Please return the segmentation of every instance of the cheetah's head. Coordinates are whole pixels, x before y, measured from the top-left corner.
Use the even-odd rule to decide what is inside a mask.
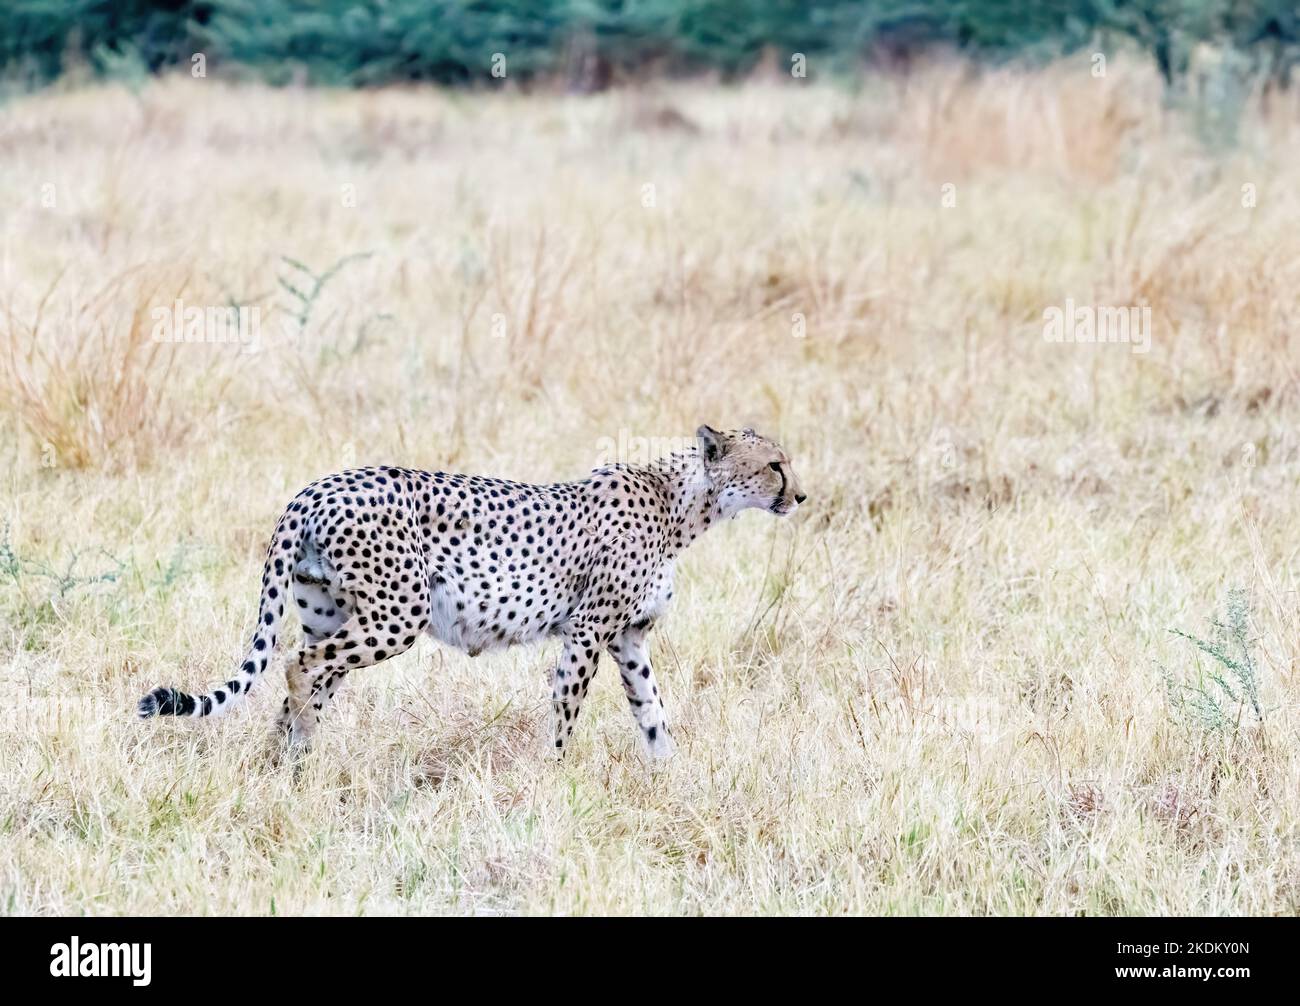
[[[706,424],[696,431],[707,476],[717,491],[722,516],[732,516],[747,508],[761,508],[782,516],[791,515],[806,498],[792,469],[788,455],[777,443],[748,429],[720,433]]]

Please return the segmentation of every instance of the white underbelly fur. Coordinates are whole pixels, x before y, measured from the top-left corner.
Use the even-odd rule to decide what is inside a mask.
[[[664,615],[668,607],[670,598],[673,592],[673,563],[668,563],[662,572],[656,588],[649,596],[642,610],[636,614],[638,618],[647,618],[656,620]]]
[[[498,626],[490,623],[480,628],[477,624],[482,619],[478,612],[456,610],[457,598],[443,585],[431,588],[429,599],[429,623],[425,631],[440,642],[474,656],[485,651],[538,641],[548,636],[550,632],[536,626],[514,625]],[[505,629],[504,637],[499,634],[499,629]]]
[[[476,653],[486,648],[482,645],[475,646],[474,642],[483,642],[468,638],[466,631],[467,623],[456,610],[456,604],[445,587],[435,586],[430,591],[429,610],[430,620],[426,631],[432,637],[449,646],[469,652]]]

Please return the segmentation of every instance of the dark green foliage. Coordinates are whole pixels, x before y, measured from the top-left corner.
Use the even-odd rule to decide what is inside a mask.
[[[750,70],[769,51],[783,67],[794,52],[806,55],[811,73],[848,70],[867,62],[903,58],[928,47],[948,47],[987,57],[1051,57],[1106,39],[1128,38],[1150,53],[1170,83],[1186,72],[1194,45],[1206,40],[1248,52],[1257,70],[1283,80],[1300,57],[1300,13],[1294,0],[151,0],[0,0],[0,73],[19,82],[45,82],[76,64],[105,75],[189,65],[191,54],[203,52],[214,72],[245,72],[277,83],[299,78],[323,84],[368,85],[398,81],[432,81],[455,84],[490,83],[493,53],[505,54],[509,79],[523,81],[543,77],[598,84],[616,76],[713,72],[732,77]]]
[[[37,82],[52,79],[64,69],[69,59],[82,59],[101,71],[124,56],[139,61],[147,70],[157,70],[177,61],[179,56],[196,50],[190,43],[191,20],[209,5],[188,0],[0,0],[0,71]]]

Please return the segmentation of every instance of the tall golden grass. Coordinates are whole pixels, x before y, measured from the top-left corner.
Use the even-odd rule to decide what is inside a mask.
[[[0,444],[5,475],[0,510],[0,903],[8,913],[590,913],[1290,913],[1300,909],[1296,529],[1300,524],[1296,375],[1300,208],[1290,166],[1300,160],[1297,98],[1248,103],[1234,149],[1208,149],[1147,66],[1113,59],[1104,79],[1073,61],[1037,71],[940,65],[850,91],[766,80],[730,89],[680,85],[586,97],[393,90],[341,94],[163,78],[136,94],[108,86],[35,95],[6,107],[0,137]],[[767,431],[788,448],[811,499],[792,522],[752,513],[699,542],[680,565],[678,604],[653,645],[681,748],[671,767],[651,774],[640,762],[619,688],[605,669],[564,764],[546,760],[546,649],[471,659],[427,644],[348,683],[300,773],[277,767],[269,729],[281,688],[272,675],[239,713],[214,724],[135,722],[133,700],[156,683],[198,686],[229,676],[253,616],[264,539],[291,493],[323,472],[380,461],[549,481],[582,475],[607,443],[683,436],[702,422]],[[1265,716],[1213,731],[1175,715],[1163,675],[1195,682],[1209,665],[1169,628],[1201,634],[1232,586],[1250,590]],[[243,304],[262,311],[258,349],[153,340],[152,313],[178,299],[198,307]],[[1151,349],[1046,342],[1044,310],[1075,303],[1151,308]]]

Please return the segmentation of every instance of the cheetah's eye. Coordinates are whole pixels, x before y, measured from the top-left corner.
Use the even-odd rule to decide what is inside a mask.
[[[781,462],[777,461],[772,461],[769,466],[773,471],[779,472],[781,467]]]

